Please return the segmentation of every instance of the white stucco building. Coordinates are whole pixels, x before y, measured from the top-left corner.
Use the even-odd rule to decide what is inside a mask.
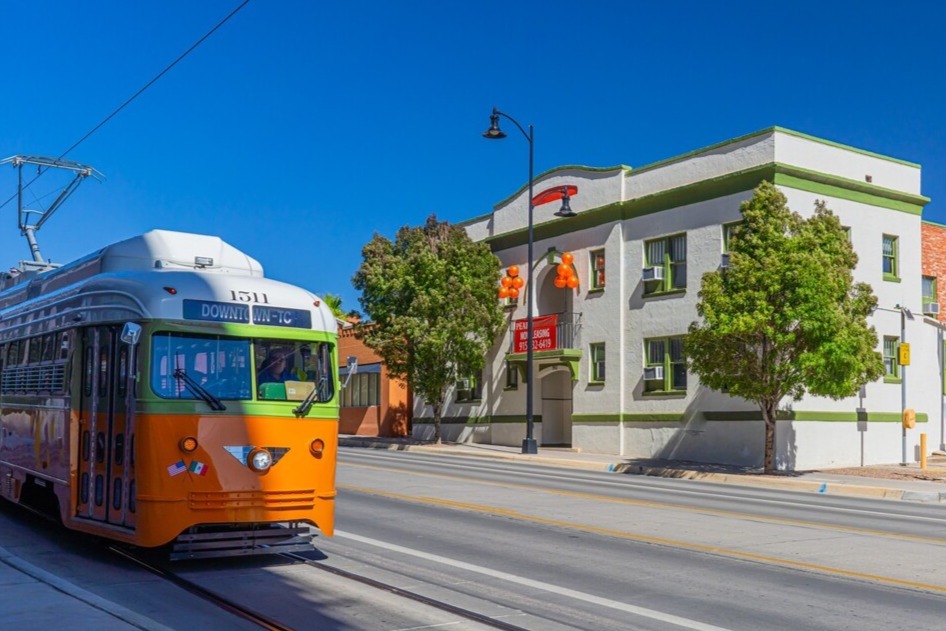
[[[702,275],[725,264],[726,225],[741,220],[739,206],[762,180],[774,182],[787,197],[790,209],[804,215],[813,213],[815,200],[823,199],[849,230],[859,260],[854,279],[871,284],[880,304],[870,321],[880,338],[878,349],[890,357],[901,337],[902,305],[913,311],[904,331],[913,355],[907,368],[888,361],[889,376],[862,389],[858,396],[838,401],[817,397],[783,401],[787,418],[777,423],[776,448],[779,468],[796,469],[894,462],[917,459],[920,433],[926,433],[931,450],[943,445],[943,334],[937,321],[922,314],[921,211],[929,200],[921,195],[919,165],[774,127],[637,169],[621,166],[611,168],[559,167],[535,178],[535,193],[557,186],[578,186],[570,205],[579,215],[569,219],[556,218],[557,202],[534,208],[534,317],[553,315],[554,347],[535,351],[534,384],[535,435],[540,445],[560,445],[630,458],[666,458],[747,465],[762,464],[763,424],[756,405],[701,386],[695,374],[687,374],[680,345],[690,323],[695,320]],[[483,374],[453,394],[441,428],[447,440],[519,445],[525,435],[524,355],[512,347],[514,322],[527,316],[524,289],[517,303],[506,308],[510,326],[491,351]],[[504,266],[518,265],[526,277],[528,188],[524,187],[489,213],[463,223],[472,239],[489,243]],[[559,289],[553,283],[564,252],[573,253],[579,287]],[[416,403],[414,435],[430,436],[430,409]],[[917,427],[902,432],[901,408],[916,409]]]

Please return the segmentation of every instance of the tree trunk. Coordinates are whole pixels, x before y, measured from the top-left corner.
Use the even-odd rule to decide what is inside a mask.
[[[775,447],[776,416],[777,404],[765,403],[761,406],[765,429],[764,446],[764,473],[771,474],[776,472]]]
[[[434,422],[434,443],[440,446],[441,442],[441,403],[433,404]]]

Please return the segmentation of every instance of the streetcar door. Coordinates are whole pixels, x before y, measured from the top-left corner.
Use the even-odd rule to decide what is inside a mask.
[[[126,379],[119,384],[123,372],[127,375],[130,365],[127,345],[119,345],[115,328],[102,326],[87,328],[83,331],[81,401],[79,427],[78,516],[121,525],[126,524],[126,506],[129,495],[126,490],[125,472],[129,451],[128,447],[125,409]]]

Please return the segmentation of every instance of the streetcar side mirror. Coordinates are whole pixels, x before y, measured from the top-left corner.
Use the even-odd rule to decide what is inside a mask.
[[[126,322],[124,326],[120,337],[121,341],[132,346],[136,346],[139,342],[142,330],[141,326],[135,323],[130,322]]]

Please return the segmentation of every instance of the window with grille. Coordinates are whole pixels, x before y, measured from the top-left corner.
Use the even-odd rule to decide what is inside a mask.
[[[605,269],[605,252],[603,249],[591,252],[590,256],[591,276],[591,289],[604,289],[606,280]]]
[[[685,392],[687,387],[687,374],[683,343],[683,337],[675,337],[648,339],[644,341],[645,346],[645,377],[653,376],[644,380],[644,392]],[[657,370],[646,370],[648,368]]]
[[[899,337],[893,337],[885,336],[883,342],[883,359],[885,366],[885,377],[894,378],[900,378],[900,373],[898,358],[898,353]]]
[[[605,348],[605,343],[595,343],[590,345],[590,357],[591,367],[590,382],[604,382],[606,375]]]
[[[661,278],[645,282],[645,294],[684,289],[686,288],[686,258],[687,248],[686,235],[676,235],[667,238],[649,241],[645,242],[646,267],[658,268],[662,270]]]
[[[899,277],[898,262],[898,237],[889,235],[883,235],[883,240],[882,244],[883,250],[883,275],[885,279],[896,279]]]

